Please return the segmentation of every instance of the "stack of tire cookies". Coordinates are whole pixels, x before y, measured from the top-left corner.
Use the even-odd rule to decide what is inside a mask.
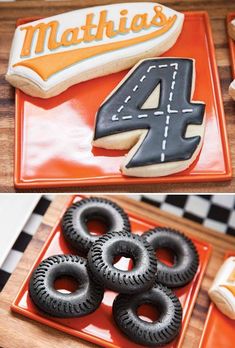
[[[77,255],[56,255],[43,260],[33,272],[30,280],[29,291],[31,298],[36,306],[44,313],[54,317],[67,318],[80,317],[90,314],[98,308],[102,301],[105,289],[109,289],[119,293],[113,303],[113,318],[118,328],[131,340],[141,345],[158,346],[171,342],[180,332],[182,316],[182,308],[179,300],[170,289],[184,286],[192,280],[197,270],[199,261],[198,254],[194,245],[191,240],[179,232],[168,228],[155,228],[145,233],[141,236],[132,233],[128,216],[121,207],[107,199],[91,197],[80,201],[71,205],[63,216],[62,225],[63,236],[72,248],[77,251]],[[79,285],[75,291],[68,293],[62,293],[56,290],[55,281],[64,276],[73,278]],[[148,304],[158,311],[158,318],[150,322],[143,320],[138,313],[140,306]],[[95,220],[101,221],[107,227],[107,232],[101,236],[90,234],[87,223]],[[169,249],[174,255],[173,265],[169,266],[157,259],[155,253],[160,249]],[[123,256],[132,260],[132,266],[127,270],[119,269],[115,263]]]

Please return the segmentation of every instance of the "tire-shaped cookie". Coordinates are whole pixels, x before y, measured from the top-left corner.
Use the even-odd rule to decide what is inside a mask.
[[[33,272],[30,281],[29,290],[30,296],[36,306],[44,312],[52,316],[67,318],[84,316],[93,312],[98,308],[103,298],[104,291],[103,287],[97,284],[92,280],[90,278],[87,269],[87,261],[83,258],[73,255],[55,255],[43,260]],[[55,280],[64,276],[69,276],[75,279],[78,283],[78,289],[74,292],[67,294],[62,293],[56,290],[54,286]]]
[[[115,322],[122,332],[128,336],[133,341],[140,345],[159,346],[164,345],[172,341],[178,334],[180,330],[182,317],[182,308],[179,299],[173,294],[171,290],[159,284],[155,283],[153,287],[146,292],[138,294],[134,296],[121,294],[116,297],[113,304],[113,314]],[[157,309],[159,316],[156,321],[150,322],[145,321],[140,318],[137,313],[138,308],[145,303],[155,307]]]
[[[183,234],[175,230],[168,228],[155,228],[143,234],[143,236],[153,248],[155,251],[159,249],[164,248],[169,249],[173,253],[174,257],[174,262],[172,266],[168,266],[164,263],[158,260],[158,271],[156,276],[156,280],[166,286],[172,288],[181,287],[185,285],[191,281],[197,271],[199,263],[199,257],[196,249],[192,241],[187,237]]]
[[[93,220],[98,220],[105,224],[107,228],[107,232],[125,230],[130,231],[130,224],[128,216],[120,206],[110,200],[98,197],[84,198],[80,201],[71,205],[65,213],[62,220],[62,229],[64,237],[68,242],[72,246],[79,252],[86,254],[92,245],[100,236],[92,235],[87,228],[87,222]]]
[[[109,232],[96,241],[91,248],[88,254],[88,264],[90,272],[95,279],[105,287],[120,293],[135,294],[139,292],[148,290],[153,285],[157,268],[157,261],[152,247],[142,237],[126,232]],[[116,257],[120,257],[122,256],[133,259],[133,268],[128,271],[123,271],[116,268],[113,264]]]

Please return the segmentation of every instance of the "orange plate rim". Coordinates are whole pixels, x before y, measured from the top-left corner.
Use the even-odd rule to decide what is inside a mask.
[[[80,338],[99,345],[110,348],[120,348],[120,347],[112,343],[105,341],[105,345],[103,340],[99,338],[85,333],[79,332],[71,328],[69,328],[61,324],[49,321],[49,320],[43,317],[39,317],[38,316],[36,320],[34,314],[18,306],[18,303],[21,298],[22,293],[27,283],[28,277],[36,266],[39,260],[47,249],[53,238],[62,217],[69,205],[71,205],[76,197],[85,198],[85,195],[73,195],[65,204],[63,209],[55,224],[50,233],[43,246],[41,250],[29,271],[18,292],[15,299],[11,305],[11,310],[15,312],[37,321],[48,326],[59,330],[68,334],[73,335]],[[193,241],[197,241],[197,243],[202,245],[207,248],[207,253],[201,271],[199,275],[197,284],[191,301],[190,302],[185,318],[185,323],[182,329],[179,339],[178,343],[177,348],[181,348],[184,338],[195,303],[200,289],[201,283],[203,278],[211,255],[212,249],[212,245],[199,239],[192,238]],[[130,217],[132,217],[142,222],[151,223],[156,224],[156,220],[151,219],[137,216],[135,213],[126,209],[126,211]],[[158,223],[159,227],[163,224]]]
[[[208,311],[207,316],[205,321],[201,338],[199,345],[199,348],[202,348],[203,346],[203,342],[205,338],[207,329],[207,327],[209,324],[211,318],[212,312],[213,314],[213,309],[216,307],[212,301],[211,302]],[[235,250],[228,250],[225,252],[224,259],[225,260],[230,256],[231,256],[235,255]],[[235,16],[235,13],[234,14]]]
[[[174,183],[191,182],[226,181],[231,180],[232,176],[232,165],[227,134],[225,118],[220,83],[216,61],[214,44],[212,34],[209,17],[207,11],[182,11],[182,13],[191,16],[200,16],[203,18],[205,25],[205,31],[209,44],[208,50],[209,52],[214,84],[216,91],[216,102],[218,109],[218,119],[222,144],[225,169],[224,173],[206,174],[199,174],[192,176],[185,175],[179,176],[172,176],[148,178],[142,178],[128,177],[128,180],[124,180],[123,175],[119,178],[109,178],[108,181],[106,176],[101,176],[100,178],[62,179],[44,179],[40,181],[32,180],[28,181],[21,178],[20,172],[21,156],[20,146],[21,142],[21,125],[19,121],[19,117],[17,117],[20,97],[20,91],[16,88],[15,103],[15,112],[16,116],[15,131],[15,149],[14,182],[15,188],[24,189],[37,188],[68,187],[81,186],[79,187],[103,185],[105,186],[116,185],[125,186],[125,185],[148,184]],[[35,20],[42,17],[30,17],[29,20]],[[18,23],[22,19],[18,19]]]
[[[228,29],[227,31],[228,39],[230,52],[231,62],[231,66],[233,77],[234,79],[235,77],[235,44],[231,37],[228,34]],[[231,20],[235,18],[235,12],[229,12],[227,16],[227,30],[228,28],[228,24]]]

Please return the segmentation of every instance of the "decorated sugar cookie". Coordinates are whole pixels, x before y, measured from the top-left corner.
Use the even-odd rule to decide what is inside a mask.
[[[233,19],[228,25],[228,31],[230,36],[234,41],[235,39],[235,19]]]
[[[234,99],[232,100],[235,100],[235,80],[233,80],[230,85],[229,88],[229,92],[230,96]]]
[[[235,19],[233,19],[228,25],[228,31],[230,36],[234,41],[235,39]],[[229,88],[229,93],[231,97],[232,97],[234,101],[235,99],[235,80],[233,80],[230,85]]]
[[[201,149],[204,133],[205,119],[204,115],[205,104],[201,102],[192,102],[191,98],[194,90],[194,63],[193,59],[175,58],[157,58],[143,60],[134,67],[120,83],[110,96],[104,101],[97,114],[93,146],[109,149],[130,149],[121,166],[121,171],[126,175],[141,177],[163,176],[179,172],[189,167],[193,162]]]
[[[6,78],[12,85],[31,95],[46,98],[57,95],[76,83],[112,73],[131,67],[141,59],[147,57],[158,56],[174,45],[181,31],[184,19],[184,15],[160,4],[147,2],[125,3],[88,8],[62,14],[21,25],[16,29],[12,45],[8,71]]]
[[[216,305],[220,311],[230,318],[235,320],[235,257],[229,257],[223,264],[219,270],[217,274],[209,291],[209,295],[211,299]]]

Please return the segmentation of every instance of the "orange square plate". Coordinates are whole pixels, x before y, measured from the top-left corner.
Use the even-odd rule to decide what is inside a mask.
[[[204,143],[200,154],[190,168],[183,172],[165,177],[143,178],[137,178],[124,176],[120,173],[119,168],[125,152],[92,148],[91,142],[95,123],[95,115],[100,105],[125,75],[128,71],[124,71],[88,81],[73,86],[63,93],[55,97],[45,100],[28,96],[17,89],[16,94],[16,119],[15,166],[14,179],[16,188],[54,187],[124,184],[133,184],[208,181],[221,181],[230,179],[232,174],[228,143],[225,124],[225,120],[213,42],[208,15],[204,12],[187,12],[182,32],[174,47],[167,51],[163,56],[174,57],[190,57],[196,59],[196,87],[193,99],[206,102],[206,126]],[[29,20],[18,21],[21,25]]]
[[[33,304],[28,294],[28,285],[31,272],[42,260],[54,254],[67,253],[75,253],[75,251],[70,249],[64,240],[61,231],[60,223],[59,221],[52,231],[48,239],[19,292],[12,306],[12,310],[39,322],[78,337],[105,347],[114,348],[121,348],[125,347],[132,348],[138,348],[140,346],[128,340],[119,330],[116,326],[112,317],[112,303],[117,294],[111,291],[106,290],[101,306],[93,313],[84,317],[76,319],[58,319],[43,315],[37,309]],[[211,251],[211,246],[204,242],[194,239],[200,258],[200,263],[198,271],[193,280],[190,284],[177,290],[176,293],[180,300],[183,307],[183,319],[181,333],[175,341],[164,347],[171,348],[178,348],[181,346],[186,330],[197,296],[200,286],[209,258]],[[132,232],[140,234],[156,225],[153,221],[141,219],[133,214],[128,212],[132,228]],[[68,203],[63,212],[74,201],[80,200],[82,197],[73,197]],[[161,259],[167,261],[167,255],[161,255]],[[122,260],[126,267],[128,267],[128,261]],[[152,313],[143,313],[143,315],[150,315]]]
[[[227,348],[234,348],[235,321],[227,317],[219,310],[217,308],[213,303],[211,303],[207,316],[199,348],[207,348],[211,347],[216,348],[226,347]],[[235,256],[235,251],[226,253],[225,259],[231,256]]]
[[[228,36],[229,44],[231,59],[231,65],[233,77],[235,80],[235,41],[233,40]],[[227,15],[227,24],[232,20],[235,18],[235,12],[232,12]]]

